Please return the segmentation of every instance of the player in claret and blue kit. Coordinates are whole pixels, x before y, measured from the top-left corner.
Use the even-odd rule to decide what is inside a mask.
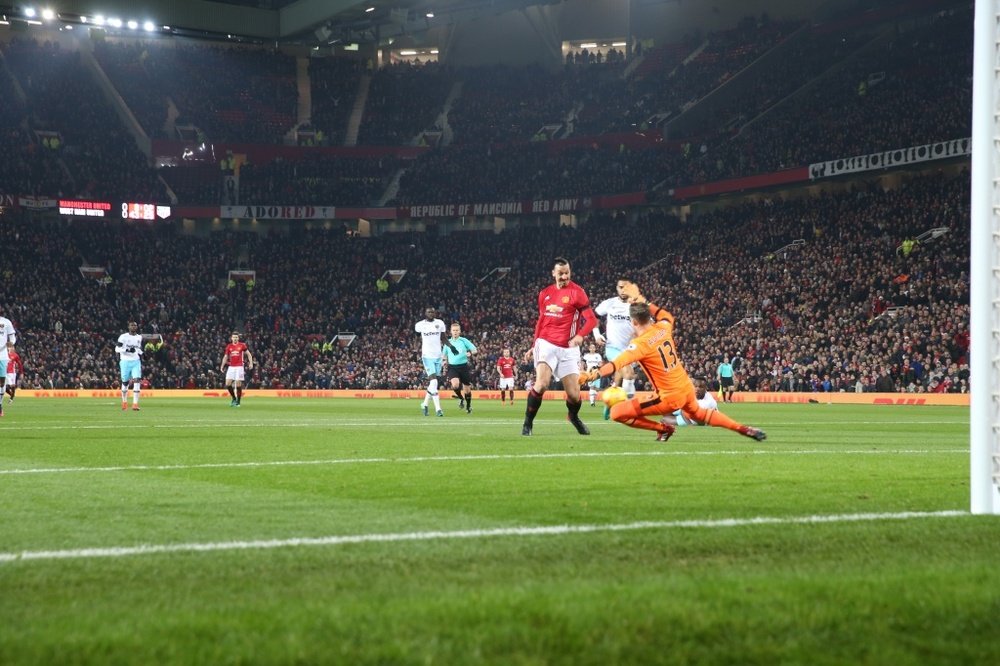
[[[118,339],[115,349],[119,356],[119,361],[121,377],[121,394],[122,398],[121,409],[127,411],[127,394],[131,388],[133,398],[132,411],[140,411],[139,404],[141,389],[142,370],[141,366],[142,344],[142,337],[138,332],[138,327],[136,321],[129,321],[128,326],[128,332],[121,334]]]

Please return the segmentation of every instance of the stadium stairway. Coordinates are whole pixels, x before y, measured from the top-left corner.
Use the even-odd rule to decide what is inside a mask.
[[[0,51],[0,67],[6,74],[14,91],[19,103],[23,107],[28,107],[28,102],[27,97],[17,78],[10,70],[1,49]]]
[[[367,73],[360,78],[358,90],[348,122],[344,144],[346,146],[357,146],[361,122],[362,121],[371,83],[371,75]]]
[[[461,96],[463,84],[463,81],[456,81],[453,85],[443,105],[442,110],[437,119],[438,126],[442,128],[441,146],[446,146],[452,143],[454,136],[454,131],[451,127],[448,118],[450,112],[456,100]],[[398,188],[398,176],[395,180]]]
[[[90,72],[96,83],[97,87],[122,121],[123,126],[135,140],[137,145],[148,160],[152,160],[152,148],[150,139],[107,75],[94,56],[92,43],[88,40],[80,40],[78,47],[82,64]]]
[[[309,75],[309,58],[300,56],[296,58],[296,79],[298,95],[297,114],[297,125],[307,124],[311,122],[312,111],[311,88],[311,81]]]
[[[380,207],[386,206],[387,203],[395,198],[399,191],[401,178],[407,170],[406,168],[401,168],[394,173],[381,197],[378,200],[376,205]]]

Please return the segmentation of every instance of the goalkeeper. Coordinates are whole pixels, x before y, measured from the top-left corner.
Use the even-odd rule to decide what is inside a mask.
[[[671,418],[675,410],[680,410],[685,419],[711,426],[727,428],[758,441],[766,439],[764,431],[737,422],[715,409],[707,409],[698,404],[693,384],[681,362],[673,338],[674,316],[656,305],[648,304],[635,284],[630,283],[621,290],[630,304],[629,314],[636,336],[631,343],[614,361],[603,364],[600,368],[579,374],[581,386],[600,377],[611,375],[622,366],[635,362],[640,364],[654,389],[654,394],[641,399],[637,397],[614,405],[611,411],[611,418],[628,426],[658,432],[657,441],[666,441],[675,431],[672,418],[656,422],[646,417],[652,415]]]

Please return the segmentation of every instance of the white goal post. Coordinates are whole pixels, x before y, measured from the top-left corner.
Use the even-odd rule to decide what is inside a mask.
[[[1000,311],[1000,103],[1000,0],[975,0],[971,184],[971,279],[970,294],[971,316],[970,328],[971,338],[970,482],[971,512],[975,514],[1000,514],[1000,466]]]

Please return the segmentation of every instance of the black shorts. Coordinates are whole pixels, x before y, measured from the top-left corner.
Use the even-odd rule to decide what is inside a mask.
[[[722,388],[729,388],[734,386],[734,377],[720,377],[720,383]]]
[[[461,364],[459,365],[449,365],[447,371],[447,379],[458,378],[463,385],[472,385],[470,366],[467,364]]]

